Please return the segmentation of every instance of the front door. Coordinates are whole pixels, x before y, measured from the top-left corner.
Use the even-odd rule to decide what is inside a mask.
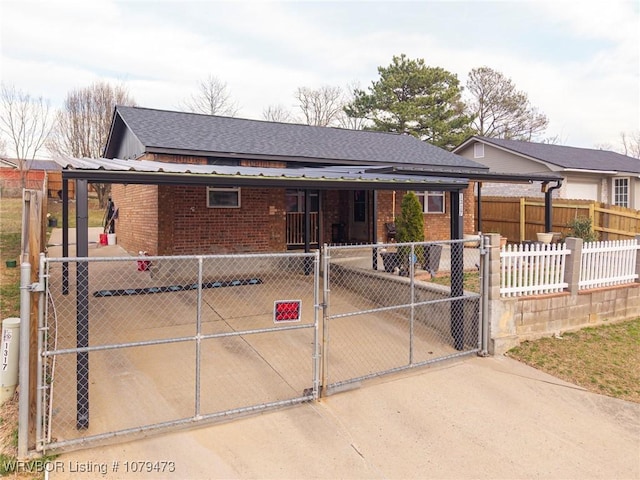
[[[368,208],[369,210],[368,193],[366,190],[357,190],[352,192],[350,204],[350,226],[349,231],[350,241],[356,243],[369,241],[369,221]]]

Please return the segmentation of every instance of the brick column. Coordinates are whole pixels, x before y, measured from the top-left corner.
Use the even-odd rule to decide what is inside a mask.
[[[570,237],[565,240],[565,247],[572,252],[565,258],[565,280],[568,284],[568,290],[572,296],[578,295],[581,264],[581,256],[583,245],[583,240],[579,238]]]

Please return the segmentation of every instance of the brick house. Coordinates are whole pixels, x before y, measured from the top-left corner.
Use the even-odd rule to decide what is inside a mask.
[[[104,158],[101,168],[113,169],[113,174],[102,172],[103,181],[112,181],[112,198],[119,212],[115,227],[119,244],[129,251],[143,250],[156,255],[283,251],[289,249],[314,248],[324,243],[369,243],[388,240],[385,224],[395,221],[405,191],[416,191],[424,207],[426,240],[440,240],[452,238],[452,210],[465,233],[474,231],[474,199],[472,178],[485,176],[489,170],[484,166],[406,135],[309,126],[132,107],[119,107],[115,109]],[[154,178],[163,180],[152,184]]]

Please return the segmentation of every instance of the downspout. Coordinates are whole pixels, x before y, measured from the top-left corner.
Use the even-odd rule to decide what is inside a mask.
[[[477,194],[476,198],[477,204],[477,212],[476,219],[477,227],[476,232],[482,232],[482,182],[478,181],[477,184]]]
[[[553,190],[559,189],[562,185],[562,180],[558,180],[555,186],[546,188],[546,182],[542,184],[545,189],[545,232],[552,232],[552,219],[553,215],[552,202],[552,194]]]

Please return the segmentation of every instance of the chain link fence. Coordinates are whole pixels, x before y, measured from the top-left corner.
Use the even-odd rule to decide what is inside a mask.
[[[62,449],[71,445],[121,435],[223,417],[317,398],[319,387],[318,293],[319,289],[319,254],[289,254],[169,257],[78,258],[46,260],[46,305],[39,327],[38,420],[36,434],[39,450]],[[63,267],[69,271],[68,287],[63,280]]]
[[[322,384],[328,393],[348,384],[372,377],[479,351],[482,272],[481,264],[485,260],[477,242],[458,241],[327,247],[323,261],[325,310],[323,321],[323,333],[326,346],[323,352],[323,377]]]
[[[459,241],[324,247],[322,266],[319,252],[258,255],[226,255],[169,257],[53,258],[45,260],[47,287],[38,338],[39,365],[36,437],[38,450],[57,451],[110,438],[205,421],[317,399],[321,388],[326,395],[360,380],[479,351],[483,252],[476,246]]]

